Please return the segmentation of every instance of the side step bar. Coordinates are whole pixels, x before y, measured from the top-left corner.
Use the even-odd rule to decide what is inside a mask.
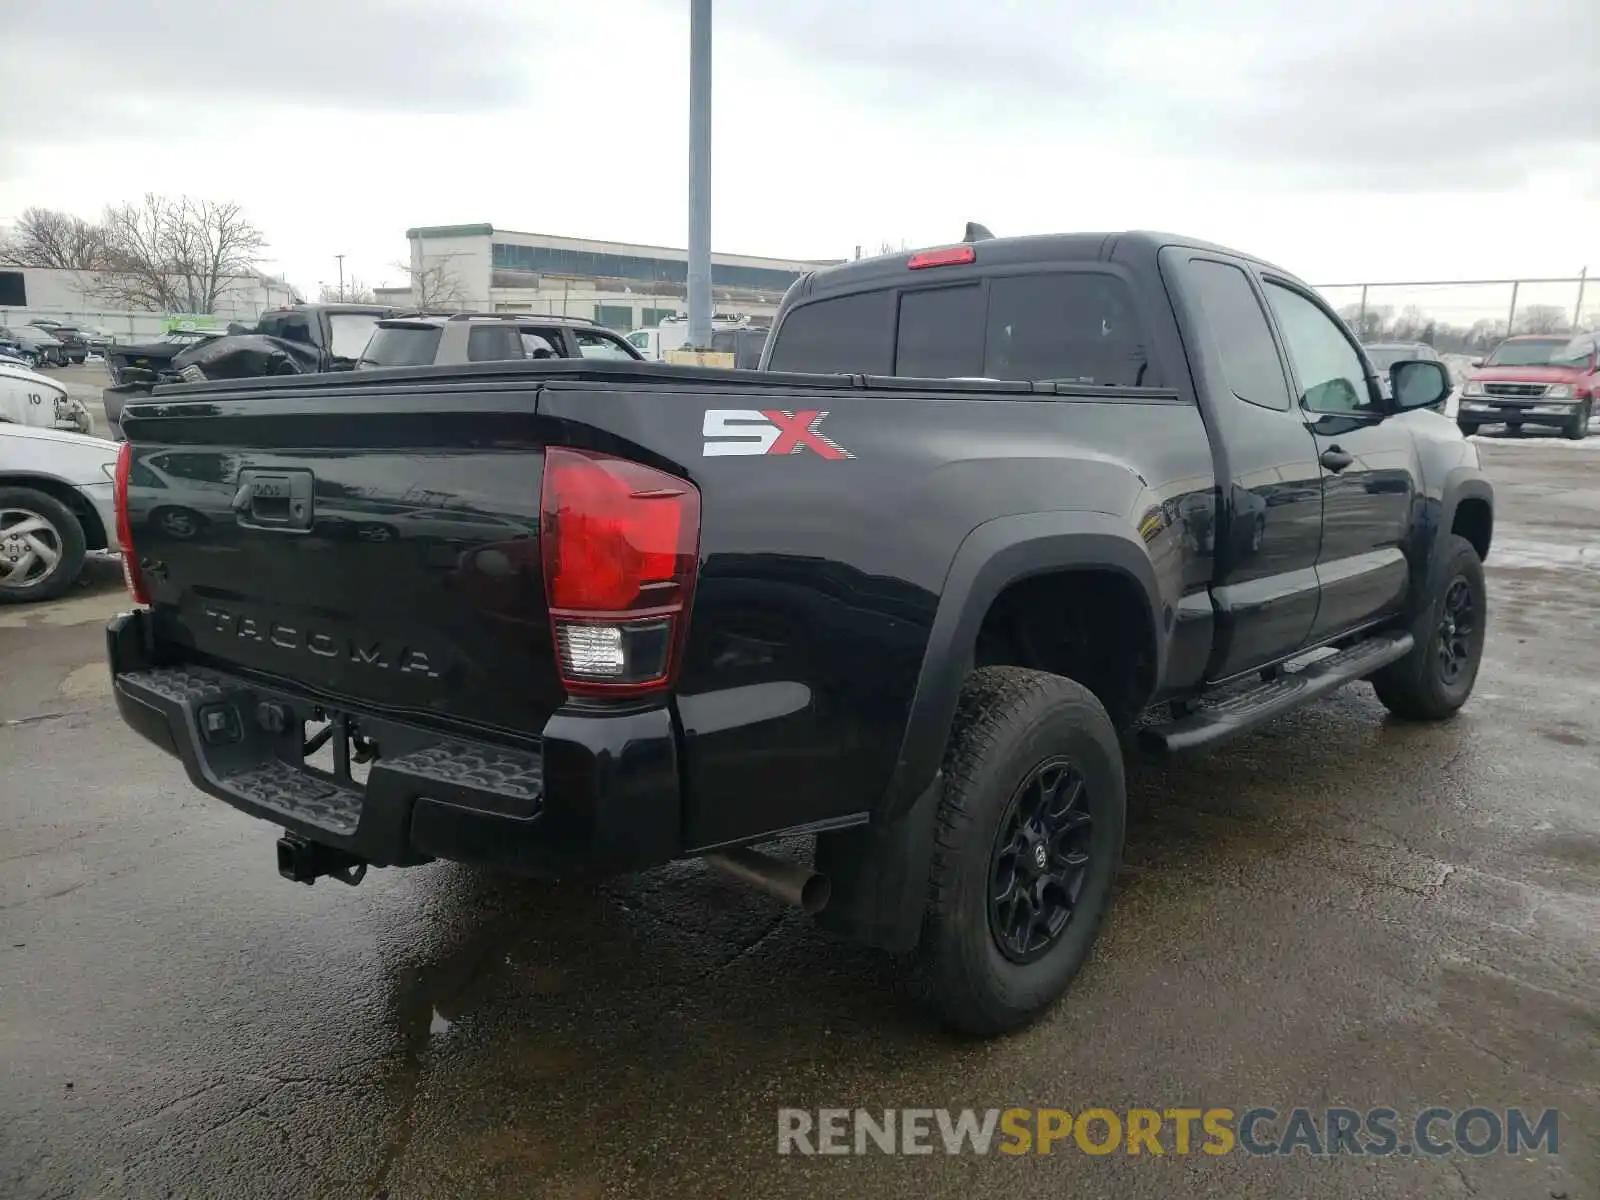
[[[1149,749],[1170,754],[1203,748],[1247,731],[1361,678],[1407,655],[1415,644],[1411,634],[1402,632],[1371,637],[1294,672],[1281,673],[1251,689],[1214,704],[1203,704],[1195,711],[1175,720],[1145,727],[1139,731],[1140,742]]]

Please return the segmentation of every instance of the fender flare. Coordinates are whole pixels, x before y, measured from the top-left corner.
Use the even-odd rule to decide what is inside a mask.
[[[1010,585],[1031,576],[1073,569],[1113,570],[1130,578],[1144,597],[1156,656],[1155,690],[1165,676],[1167,637],[1175,614],[1162,598],[1155,570],[1145,547],[1123,519],[1102,512],[1070,511],[1021,514],[993,519],[974,528],[959,546],[948,572],[924,654],[894,772],[875,818],[892,821],[904,813],[932,783],[940,768],[950,728],[982,621],[994,600]]]
[[[1456,514],[1461,502],[1468,499],[1481,499],[1489,504],[1491,523],[1490,529],[1492,545],[1493,521],[1493,487],[1478,468],[1460,465],[1447,474],[1442,491],[1440,533],[1447,533],[1453,528]]]

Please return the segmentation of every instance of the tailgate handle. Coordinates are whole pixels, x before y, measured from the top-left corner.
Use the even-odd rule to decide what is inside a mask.
[[[268,469],[246,468],[240,472],[238,489],[231,504],[241,527],[304,533],[313,527],[314,480],[311,471],[300,469]]]

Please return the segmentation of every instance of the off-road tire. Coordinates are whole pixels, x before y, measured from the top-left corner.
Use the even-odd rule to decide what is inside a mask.
[[[69,589],[81,573],[86,555],[86,540],[81,521],[68,507],[52,496],[31,488],[0,486],[0,510],[17,509],[37,515],[53,527],[55,547],[60,551],[58,561],[51,572],[25,587],[0,585],[0,604],[33,602],[57,598]]]
[[[1416,643],[1409,655],[1375,672],[1371,679],[1380,701],[1396,716],[1410,720],[1437,721],[1453,716],[1470,696],[1481,661],[1488,616],[1483,565],[1471,543],[1457,534],[1442,535],[1442,540],[1428,576],[1425,605],[1409,627]],[[1462,580],[1471,596],[1476,625],[1468,644],[1471,653],[1470,667],[1452,683],[1444,680],[1439,667],[1446,600],[1454,583]]]
[[[1089,690],[1065,677],[1013,667],[991,667],[972,672],[961,695],[945,754],[943,792],[937,813],[927,908],[912,975],[920,1000],[947,1024],[966,1033],[995,1036],[1030,1023],[1063,994],[1087,958],[1105,912],[1123,847],[1126,817],[1126,790],[1119,740],[1106,710]],[[990,889],[997,832],[1021,786],[1039,765],[1057,756],[1070,759],[1084,781],[1084,804],[1091,817],[1087,847],[1089,860],[1066,928],[1036,962],[1016,962],[1002,953],[990,923]]]

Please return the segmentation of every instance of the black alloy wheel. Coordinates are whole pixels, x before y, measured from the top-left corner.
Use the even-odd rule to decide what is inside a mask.
[[[1030,963],[1042,957],[1055,945],[1070,922],[1088,870],[1092,819],[1087,802],[1087,782],[1069,758],[1053,757],[1035,767],[1016,790],[1000,823],[992,855],[989,918],[991,933],[1003,954],[1016,963]]]
[[[1476,628],[1477,612],[1471,589],[1465,577],[1457,576],[1452,582],[1447,592],[1440,616],[1438,631],[1438,667],[1441,681],[1448,686],[1455,684],[1476,660],[1472,650],[1472,640]]]

